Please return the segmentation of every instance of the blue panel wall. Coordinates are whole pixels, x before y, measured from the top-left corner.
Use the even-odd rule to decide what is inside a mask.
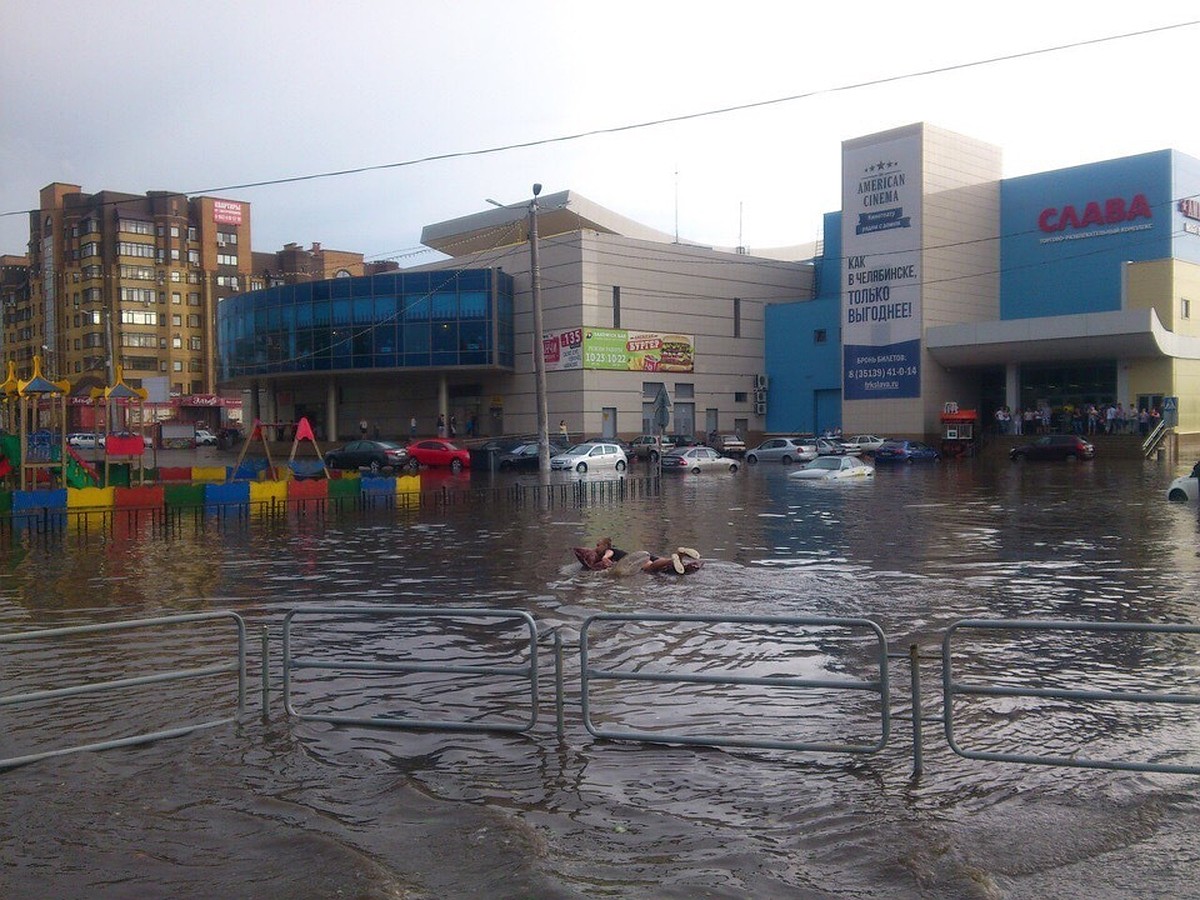
[[[1006,180],[1001,183],[1001,319],[1014,319],[1120,310],[1123,261],[1148,261],[1171,256],[1172,230],[1177,220],[1172,183],[1172,150],[1151,153]]]
[[[775,433],[817,432],[818,428],[817,413],[817,393],[825,391],[841,392],[840,297],[825,297],[818,300],[768,305],[765,312],[765,359],[769,383],[766,430]],[[819,429],[840,425],[840,403],[836,421],[819,421]],[[816,343],[814,335],[822,329],[825,334],[824,343]],[[828,417],[828,400],[822,414]]]
[[[1197,204],[1193,203],[1188,204],[1190,216],[1185,216],[1181,210],[1179,200],[1200,200],[1200,160],[1172,151],[1174,181],[1172,188],[1172,196],[1174,200],[1173,217],[1174,227],[1173,256],[1200,265],[1200,221],[1193,217],[1197,214]]]

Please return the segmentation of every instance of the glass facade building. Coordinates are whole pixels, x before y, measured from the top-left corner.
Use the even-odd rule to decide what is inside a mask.
[[[393,272],[282,286],[235,295],[222,303],[218,311],[219,381],[227,383],[286,373],[473,367],[512,369],[514,362],[513,278],[497,268],[412,272]]]

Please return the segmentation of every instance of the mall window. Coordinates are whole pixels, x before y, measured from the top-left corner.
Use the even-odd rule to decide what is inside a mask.
[[[740,298],[733,298],[733,337],[737,338],[741,338],[741,302]]]
[[[1190,319],[1190,300],[1187,298],[1181,298],[1180,318],[1185,319]]]
[[[734,397],[734,402],[739,403],[743,403],[748,402],[748,392],[735,392]]]
[[[814,344],[823,344],[827,343],[828,336],[827,334],[827,330],[822,328],[823,329],[815,329],[813,333],[813,340]]]
[[[621,291],[620,286],[612,286],[612,304],[613,328],[621,328],[621,298],[620,293]]]

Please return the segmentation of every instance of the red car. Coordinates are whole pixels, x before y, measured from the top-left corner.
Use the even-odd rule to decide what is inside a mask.
[[[470,467],[470,454],[468,450],[460,448],[447,440],[435,439],[427,439],[408,444],[407,451],[409,459],[424,466],[435,467],[449,467],[452,471],[457,472]]]

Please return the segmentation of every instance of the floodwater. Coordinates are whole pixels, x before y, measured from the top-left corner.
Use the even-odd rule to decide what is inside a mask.
[[[758,623],[594,622],[586,629],[590,665],[627,672],[748,675],[740,684],[592,680],[589,715],[599,728],[765,741],[773,749],[607,740],[588,734],[580,706],[580,631],[591,614],[849,618],[875,621],[893,652],[920,647],[924,715],[941,715],[941,640],[949,626],[966,617],[1200,625],[1200,526],[1196,507],[1164,501],[1172,468],[1129,460],[1042,465],[975,460],[887,469],[860,484],[802,484],[775,466],[665,479],[661,495],[543,507],[497,502],[277,521],[229,522],[153,538],[98,533],[0,548],[0,633],[227,609],[249,624],[246,718],[144,746],[58,756],[0,772],[6,817],[0,847],[0,895],[7,897],[1122,897],[1200,896],[1197,777],[971,760],[955,755],[936,721],[925,724],[923,775],[913,777],[909,662],[890,659],[890,734],[878,753],[780,750],[772,742],[873,743],[882,737],[880,698],[866,691],[775,686],[769,678],[869,681],[879,665],[876,636],[860,629]],[[527,612],[539,630],[539,721],[528,733],[393,729],[297,720],[282,702],[281,626],[293,609],[297,658],[385,663],[456,659],[477,649],[496,667],[522,647],[522,626],[341,614],[318,609],[389,605]],[[955,742],[980,751],[1200,765],[1200,707],[1001,696],[955,700]],[[954,675],[972,682],[1200,695],[1200,641],[1191,635],[1010,633],[954,636]],[[224,673],[0,710],[0,756],[9,757],[230,714],[234,680]],[[297,711],[519,724],[533,704],[519,677],[304,669],[291,683]],[[0,645],[0,695],[55,686],[79,676],[126,678],[227,651],[233,630],[225,622]],[[639,575],[621,580],[577,570],[569,549],[609,533],[623,549],[699,548],[707,564],[688,578]],[[563,736],[555,734],[553,630],[565,641]],[[261,716],[259,632],[266,626],[270,645],[268,717]],[[481,474],[438,485],[490,484]]]

